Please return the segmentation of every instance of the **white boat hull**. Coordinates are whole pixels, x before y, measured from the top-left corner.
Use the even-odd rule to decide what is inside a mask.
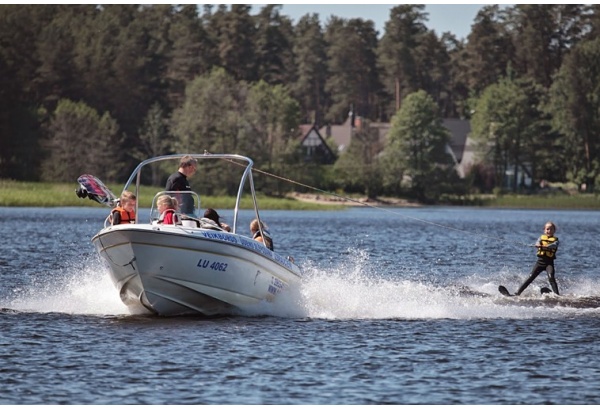
[[[97,233],[92,240],[100,256],[108,265],[113,282],[117,288],[124,303],[134,310],[144,309],[155,314],[167,316],[189,314],[200,314],[208,316],[231,314],[237,309],[243,309],[263,301],[272,302],[283,292],[299,284],[301,276],[299,268],[287,259],[268,249],[260,243],[243,236],[230,233],[178,226],[139,224],[110,226]]]

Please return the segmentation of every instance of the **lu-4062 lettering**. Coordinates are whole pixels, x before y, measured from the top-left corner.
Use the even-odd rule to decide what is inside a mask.
[[[212,270],[225,272],[227,268],[227,263],[212,261],[205,259],[200,259],[197,265],[197,267],[199,267],[205,269],[212,269]]]

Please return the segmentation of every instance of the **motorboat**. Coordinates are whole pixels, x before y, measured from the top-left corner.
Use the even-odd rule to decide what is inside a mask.
[[[234,314],[261,303],[271,303],[300,285],[302,273],[291,257],[286,257],[270,249],[264,244],[243,233],[240,215],[242,196],[251,196],[253,209],[252,217],[261,220],[252,176],[253,162],[250,158],[233,154],[203,154],[164,155],[145,160],[136,167],[123,189],[133,192],[137,197],[135,223],[112,225],[106,220],[103,228],[91,240],[100,257],[107,265],[112,280],[124,304],[136,312],[140,311],[165,316],[194,314],[208,316]],[[159,191],[154,195],[148,220],[140,220],[139,203],[145,190],[140,186],[150,167],[165,161],[177,161],[185,155],[189,155],[198,160],[198,168],[209,162],[227,163],[238,169],[239,179],[230,232],[203,222],[200,213],[200,196],[194,191],[177,192],[178,196],[186,193],[194,199],[194,210],[192,214],[178,214],[177,224],[161,224],[157,206],[157,198],[173,192]],[[100,181],[89,174],[79,178],[78,196],[87,197],[114,207],[119,199]],[[262,233],[265,226],[259,224]]]

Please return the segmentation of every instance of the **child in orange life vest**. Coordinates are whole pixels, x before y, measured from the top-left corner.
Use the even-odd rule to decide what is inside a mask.
[[[158,222],[164,224],[179,224],[179,218],[175,213],[178,208],[178,203],[177,199],[168,195],[161,195],[157,200],[157,208],[160,214]]]
[[[109,219],[112,225],[135,223],[136,217],[135,213],[136,201],[136,196],[132,192],[128,191],[123,191],[120,197],[119,206],[115,207],[111,212]]]
[[[548,221],[544,227],[544,234],[542,234],[536,243],[537,253],[538,258],[528,278],[521,286],[516,293],[516,295],[520,295],[544,269],[547,273],[549,282],[554,293],[558,295],[559,292],[555,277],[554,259],[556,258],[556,253],[558,249],[559,242],[558,238],[554,236],[556,229],[554,222]]]

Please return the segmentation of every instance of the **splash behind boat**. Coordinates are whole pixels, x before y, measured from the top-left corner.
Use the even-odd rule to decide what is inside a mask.
[[[207,224],[199,217],[200,199],[196,192],[188,191],[176,195],[187,194],[194,198],[195,209],[192,215],[178,214],[181,224],[167,225],[158,223],[159,218],[155,200],[161,195],[169,192],[159,192],[154,196],[149,221],[141,221],[136,208],[136,223],[111,226],[107,221],[105,227],[91,239],[101,258],[107,263],[111,277],[124,303],[135,311],[141,310],[165,316],[189,314],[200,314],[208,316],[230,314],[264,301],[271,302],[300,285],[301,271],[291,260],[269,249],[262,243],[240,233],[239,212],[243,193],[247,187],[252,200],[255,218],[260,219],[252,175],[253,162],[249,158],[231,154],[185,154],[197,159],[200,167],[211,161],[228,162],[233,168],[242,169],[234,210],[231,232],[227,232],[213,225]],[[132,191],[140,201],[142,170],[150,171],[148,165],[163,161],[179,160],[184,154],[157,157],[145,160],[136,167],[123,189]],[[94,191],[94,186],[81,181],[78,196],[87,196],[101,203],[113,203],[103,199],[107,193]]]

